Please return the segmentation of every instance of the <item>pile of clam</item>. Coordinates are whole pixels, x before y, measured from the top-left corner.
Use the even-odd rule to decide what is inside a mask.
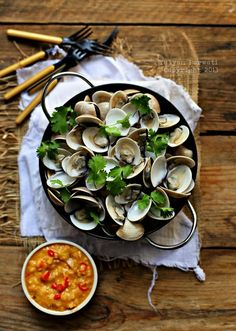
[[[74,110],[78,115],[76,119],[77,125],[64,135],[52,135],[52,139],[60,145],[56,159],[49,159],[46,155],[42,161],[45,167],[45,176],[48,189],[48,196],[55,204],[63,208],[69,219],[74,226],[82,230],[89,231],[96,229],[108,236],[115,237],[130,241],[139,239],[145,234],[145,224],[152,222],[162,222],[172,219],[175,215],[174,209],[166,216],[162,215],[158,206],[150,199],[148,205],[143,209],[139,208],[138,201],[146,194],[157,191],[164,197],[162,207],[170,207],[173,200],[189,197],[194,186],[192,170],[195,165],[192,151],[184,146],[189,137],[189,130],[187,126],[179,124],[181,118],[174,114],[165,113],[165,109],[160,109],[159,101],[151,94],[145,94],[150,98],[148,102],[152,112],[148,115],[141,115],[131,100],[142,95],[139,91],[133,90],[118,91],[114,93],[100,90],[76,103]],[[132,165],[132,173],[125,178],[126,186],[119,195],[112,195],[107,189],[105,184],[97,185],[88,180],[89,169],[88,162],[95,155],[102,155],[107,162],[104,170],[107,174],[106,183],[113,179],[109,177],[110,170],[119,166]],[[168,146],[158,155],[151,151],[146,149],[149,129],[158,134],[163,133],[168,133]],[[109,136],[102,134],[100,129],[103,124],[120,129],[120,137]],[[61,189],[66,187],[70,194],[70,199],[65,204],[60,197]],[[129,114],[129,127],[123,127],[118,121],[124,119]],[[88,217],[88,210],[93,211],[98,216],[99,222]]]

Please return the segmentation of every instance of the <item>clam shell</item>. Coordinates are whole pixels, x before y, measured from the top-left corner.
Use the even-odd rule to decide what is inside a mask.
[[[69,147],[74,150],[78,150],[83,144],[82,137],[82,135],[84,128],[83,128],[80,126],[75,126],[66,136],[66,142]]]
[[[108,149],[109,142],[106,136],[105,136],[100,133],[99,132],[100,128],[96,127],[87,127],[83,132],[82,137],[83,141],[86,146],[87,147],[94,152],[99,153],[103,153],[107,151]]]
[[[174,114],[162,114],[164,115],[159,115],[159,124],[160,128],[169,128],[175,125],[180,121],[180,117]]]
[[[91,196],[88,195],[78,194],[78,192],[74,192],[71,197],[69,201],[66,204],[65,202],[64,208],[65,212],[69,213],[69,214],[73,213],[77,210],[82,207],[82,208],[86,205],[88,205],[90,207],[99,208],[99,204],[96,199]]]
[[[57,196],[56,192],[53,191],[49,189],[47,189],[48,195],[51,201],[52,201],[57,205],[61,207],[65,206],[64,205],[64,202]]]
[[[83,176],[86,172],[87,171],[86,160],[85,156],[81,155],[81,153],[80,152],[76,152],[67,160],[65,165],[64,166],[67,174],[71,177],[79,177]]]
[[[84,215],[83,211],[78,211],[74,214],[70,215],[70,219],[72,224],[79,229],[87,231],[89,231],[93,229],[98,225],[94,220],[90,220],[84,217]]]
[[[125,104],[122,108],[122,110],[127,114],[125,115],[131,114],[129,118],[130,125],[132,126],[136,124],[137,122],[138,124],[139,118],[139,114],[136,108],[133,104],[129,102],[130,103]]]
[[[112,195],[108,195],[105,201],[106,208],[110,216],[117,224],[122,225],[125,219],[125,208],[121,205],[117,203]]]
[[[125,118],[126,117],[126,113],[122,110],[118,108],[112,108],[107,114],[105,120],[106,125],[115,127],[119,129],[121,133],[121,136],[126,136],[128,133],[130,128],[125,128],[120,124],[116,122],[119,120],[121,120]]]
[[[93,93],[92,97],[92,101],[97,104],[98,104],[102,103],[107,102],[109,103],[112,96],[112,93],[106,91],[100,90],[101,91],[97,91]]]
[[[96,117],[91,115],[81,115],[76,118],[76,122],[79,124],[90,125],[98,125],[98,126],[103,124],[103,121]]]
[[[74,109],[75,112],[79,114],[77,115],[91,115],[96,117],[97,115],[97,110],[96,112],[97,105],[95,103],[91,102],[84,101],[80,101],[76,103]]]
[[[128,220],[132,222],[136,222],[142,220],[147,214],[148,213],[152,203],[151,198],[148,205],[144,210],[142,210],[138,207],[138,203],[137,200],[134,202],[133,203],[129,209],[127,215]],[[143,193],[141,193],[141,198],[143,195]]]
[[[192,179],[192,174],[191,170],[188,166],[184,165],[177,165],[177,166],[170,170],[167,175],[166,178],[165,186],[169,189],[174,191],[178,193],[182,193],[188,188],[191,183]]]
[[[135,165],[139,165],[142,161],[142,159],[139,147],[137,143],[133,140],[129,138],[125,137],[119,139],[114,147],[114,154],[117,159],[124,162],[125,163]],[[112,155],[112,150],[111,153]]]
[[[64,172],[62,171],[58,172],[57,171],[54,175],[50,176],[47,180],[47,185],[52,188],[57,189],[64,188],[62,187],[67,187],[73,184],[76,180],[76,178],[71,177]],[[62,185],[61,185],[58,183],[53,183],[54,180],[58,180],[62,182]]]
[[[57,154],[55,159],[51,159],[46,155],[42,160],[43,163],[48,169],[56,171],[60,171],[62,168],[61,164],[63,159],[67,156],[72,154],[67,150],[62,148],[58,148],[58,154]]]
[[[140,194],[142,187],[142,185],[138,184],[130,184],[126,186],[121,194],[116,196],[115,197],[114,199],[116,203],[121,204],[126,204],[132,202],[137,199]]]
[[[119,165],[116,159],[115,159],[111,157],[105,156],[104,158],[106,161],[106,165],[104,169],[104,170],[108,175],[110,171],[114,168],[118,166],[119,166]],[[115,179],[111,177],[107,177],[106,181],[107,179],[107,181],[111,181]]]
[[[158,156],[153,163],[151,169],[151,182],[154,188],[155,187],[156,187],[162,182],[165,177],[167,173],[167,162],[164,156]]]
[[[138,222],[134,223],[135,222],[131,222],[127,219],[126,219],[123,226],[119,228],[117,232],[116,233],[117,236],[122,239],[128,241],[134,241],[140,239],[144,234],[144,228],[142,224]]]
[[[182,164],[186,165],[191,168],[193,168],[196,164],[194,160],[193,159],[186,156],[172,156],[167,159],[168,166],[169,165],[173,166],[177,165]]]
[[[110,100],[110,109],[115,108],[122,108],[122,106],[124,106],[128,100],[126,93],[123,91],[119,91],[115,92],[112,96]]]
[[[183,125],[182,125],[178,127],[170,134],[170,138],[168,144],[171,147],[176,147],[182,144],[188,139],[189,135],[189,130],[187,126]]]
[[[158,130],[159,126],[159,119],[157,113],[158,112],[152,111],[151,114],[151,116],[148,115],[144,116],[141,117],[140,124],[141,128],[151,129],[156,132]]]
[[[152,186],[151,181],[151,171],[152,163],[151,158],[147,158],[146,160],[145,167],[144,167],[142,176],[144,185],[146,186],[144,187],[150,188]]]
[[[162,216],[159,208],[153,203],[148,213],[148,216],[153,219],[158,220],[168,220],[174,217],[175,213],[174,210],[169,217],[164,217]],[[164,190],[159,187],[154,191],[157,191],[163,195],[165,199],[165,201],[164,203],[159,205],[161,207],[170,207],[170,202],[168,196]]]

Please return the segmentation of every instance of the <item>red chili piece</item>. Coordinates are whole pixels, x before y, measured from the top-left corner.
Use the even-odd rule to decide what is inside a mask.
[[[68,277],[65,277],[64,282],[64,288],[67,288],[69,285],[69,281]]]
[[[48,254],[50,257],[54,257],[55,256],[55,252],[51,249],[48,249]]]
[[[88,265],[86,263],[82,262],[81,261],[79,269],[81,272],[85,272],[88,267]]]
[[[57,300],[61,299],[61,294],[60,293],[56,293],[54,296],[54,299]]]
[[[62,284],[58,284],[56,288],[58,292],[63,292],[65,289],[64,285]]]
[[[89,289],[86,283],[79,283],[78,286],[81,291],[87,291]]]
[[[55,282],[51,284],[51,288],[56,290],[57,288],[57,284]]]
[[[48,281],[48,280],[50,276],[50,272],[48,271],[44,272],[41,276],[41,280],[44,281]]]

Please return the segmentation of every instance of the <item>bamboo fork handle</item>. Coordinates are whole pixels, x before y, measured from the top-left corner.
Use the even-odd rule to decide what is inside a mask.
[[[17,69],[22,68],[39,60],[43,59],[46,55],[47,54],[43,51],[40,51],[35,54],[20,61],[1,70],[0,71],[0,78],[5,76],[17,70]]]
[[[8,36],[20,38],[28,39],[42,42],[56,44],[61,44],[63,40],[63,38],[55,36],[53,36],[42,34],[34,33],[18,30],[12,29],[8,29],[6,33],[7,33]]]
[[[17,125],[21,124],[32,111],[41,101],[42,95],[42,93],[44,92],[40,91],[27,107],[18,115],[15,122]],[[58,81],[57,79],[50,84],[48,89],[47,94],[57,85]]]
[[[3,97],[6,100],[8,100],[17,95],[44,77],[51,73],[55,70],[55,66],[53,65],[50,66],[42,70],[36,74],[32,77],[21,84],[17,86],[5,94]]]

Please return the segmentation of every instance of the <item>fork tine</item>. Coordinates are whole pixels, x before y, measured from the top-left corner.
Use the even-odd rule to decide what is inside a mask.
[[[85,35],[86,37],[92,33],[92,31],[91,27],[90,27],[86,25],[86,26],[76,32],[72,34],[68,37],[69,39],[76,40],[82,37],[84,38]]]
[[[104,40],[103,45],[110,46],[116,37],[119,31],[120,30],[116,27],[115,27],[110,34],[111,35],[107,35],[109,36]]]

